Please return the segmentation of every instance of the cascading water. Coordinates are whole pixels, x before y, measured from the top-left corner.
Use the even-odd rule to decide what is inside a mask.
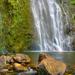
[[[63,17],[61,8],[57,2],[55,1],[57,0],[31,0],[32,10],[34,18],[35,25],[37,30],[38,36],[39,41],[38,39],[38,44],[39,46],[41,51],[62,51],[67,50],[71,47],[70,46],[66,44],[69,42],[65,41],[64,27],[63,29],[64,24],[63,21]]]

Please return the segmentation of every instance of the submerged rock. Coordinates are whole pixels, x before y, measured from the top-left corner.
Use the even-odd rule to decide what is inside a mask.
[[[57,60],[54,58],[44,53],[43,53],[39,55],[39,60],[38,58],[39,65],[38,66],[39,70],[38,68],[39,75],[63,75],[65,72],[66,68],[66,64],[58,60]],[[39,71],[40,71],[40,72],[39,73]]]

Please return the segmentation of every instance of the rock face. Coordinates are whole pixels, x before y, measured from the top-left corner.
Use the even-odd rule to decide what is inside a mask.
[[[38,63],[39,62],[38,68],[44,70],[44,72],[47,74],[38,74],[41,75],[63,75],[65,72],[66,68],[66,64],[62,62],[57,60],[50,56],[44,53],[43,53],[39,55]]]

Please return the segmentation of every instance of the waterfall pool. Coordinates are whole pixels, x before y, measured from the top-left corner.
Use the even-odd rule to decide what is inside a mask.
[[[47,53],[55,58],[64,62],[69,65],[75,65],[75,52],[45,52]],[[41,52],[26,52],[24,53],[28,55],[32,58],[32,62],[35,64],[37,64],[39,55]]]

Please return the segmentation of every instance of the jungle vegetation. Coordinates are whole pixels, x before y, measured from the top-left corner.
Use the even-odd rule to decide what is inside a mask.
[[[20,52],[23,50],[27,50],[30,49],[30,50],[32,49],[31,46],[33,44],[34,34],[33,19],[30,5],[30,0],[0,0],[0,51],[5,49],[11,52],[11,51]],[[75,0],[69,0],[69,6],[71,11],[72,8],[73,12],[71,12],[72,22],[74,26],[75,23],[75,16],[74,12],[75,14],[74,8],[75,10]]]
[[[0,0],[0,50],[1,50],[5,49],[9,51],[14,51],[19,52],[23,50],[31,49],[30,46],[32,44],[33,40],[33,23],[32,14],[30,8],[30,1],[28,0]]]

